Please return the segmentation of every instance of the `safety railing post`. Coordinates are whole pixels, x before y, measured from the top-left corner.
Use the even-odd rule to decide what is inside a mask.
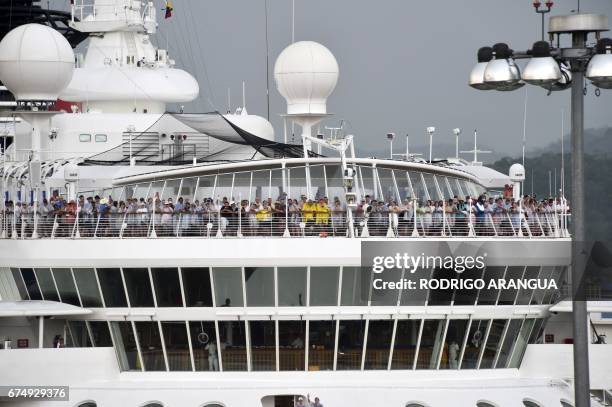
[[[93,237],[96,238],[97,238],[98,228],[99,230],[99,225],[101,217],[101,213],[100,215],[98,215],[98,216],[94,230],[94,234]]]

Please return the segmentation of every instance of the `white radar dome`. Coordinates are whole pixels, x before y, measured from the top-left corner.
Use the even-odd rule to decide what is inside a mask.
[[[287,100],[287,114],[327,114],[326,101],[338,82],[339,70],[338,64],[333,54],[324,46],[318,43],[310,41],[300,41],[292,44],[283,50],[275,62],[274,75],[278,91]]]
[[[509,176],[512,182],[521,182],[525,180],[525,170],[523,166],[523,165],[516,163],[510,167],[509,172]]]
[[[0,42],[0,80],[14,95],[17,101],[54,101],[71,80],[74,68],[74,53],[68,41],[57,31],[47,26],[38,24],[25,24],[17,27],[8,33]]]

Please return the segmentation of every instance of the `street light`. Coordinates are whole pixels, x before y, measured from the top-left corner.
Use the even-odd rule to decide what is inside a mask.
[[[457,128],[453,129],[453,134],[455,135],[456,141],[456,158],[458,161],[459,157],[459,135],[461,134],[461,130],[460,128]]]
[[[571,106],[572,174],[573,184],[572,191],[573,243],[572,247],[573,323],[574,346],[573,351],[574,367],[575,407],[590,407],[587,316],[586,299],[577,297],[576,288],[582,279],[586,263],[586,251],[580,249],[579,244],[585,242],[584,218],[584,137],[584,74],[597,87],[596,94],[600,93],[599,88],[612,89],[612,39],[600,39],[600,33],[608,30],[608,18],[604,15],[578,13],[564,16],[554,16],[549,19],[549,44],[544,45],[543,41],[536,42],[531,50],[520,52],[513,51],[505,44],[501,43],[493,46],[492,56],[484,70],[482,78],[472,78],[478,67],[478,72],[482,71],[481,47],[478,53],[478,63],[471,73],[469,81],[470,86],[479,89],[480,84],[491,85],[497,90],[509,90],[518,88],[522,81],[546,88],[550,91],[571,88]],[[570,34],[572,39],[572,46],[568,48],[552,47],[556,36],[558,45],[561,34]],[[513,72],[514,59],[529,59],[522,78],[517,68]],[[588,35],[593,33],[598,41],[595,48],[586,46]],[[534,6],[539,14],[540,1],[534,1]],[[550,9],[553,3],[549,1],[544,4]]]

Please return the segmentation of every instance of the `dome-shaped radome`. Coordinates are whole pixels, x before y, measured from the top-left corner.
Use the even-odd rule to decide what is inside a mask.
[[[324,46],[318,43],[310,41],[300,41],[292,44],[283,50],[275,62],[274,75],[278,90],[287,102],[287,114],[327,114],[326,100],[337,84],[339,73],[338,63],[332,53]]]
[[[510,167],[509,172],[509,176],[512,182],[523,182],[525,179],[525,170],[524,166],[518,163],[515,163]]]
[[[0,43],[0,80],[14,95],[17,101],[54,101],[71,80],[74,68],[74,53],[68,41],[57,31],[47,26],[38,24],[26,24],[15,28],[7,34]]]

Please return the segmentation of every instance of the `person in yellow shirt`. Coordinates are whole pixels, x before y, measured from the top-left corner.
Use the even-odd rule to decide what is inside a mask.
[[[308,224],[309,222],[313,222],[315,218],[316,209],[317,205],[310,199],[309,199],[303,204],[302,208],[302,212],[303,222],[307,223]]]
[[[326,229],[329,222],[330,214],[330,209],[326,202],[324,198],[321,198],[316,205],[316,224],[324,230]]]

